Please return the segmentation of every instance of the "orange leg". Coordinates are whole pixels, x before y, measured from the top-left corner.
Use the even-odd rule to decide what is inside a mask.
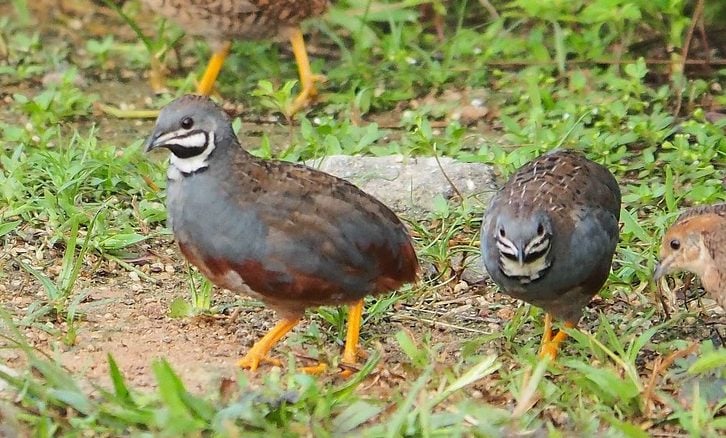
[[[360,300],[349,307],[348,318],[348,326],[346,336],[346,341],[341,362],[348,364],[356,364],[360,352],[359,345],[359,336],[363,313],[364,301]],[[346,378],[352,374],[349,370],[346,370],[341,373]]]
[[[229,52],[231,46],[231,42],[225,42],[221,48],[218,51],[214,52],[208,63],[207,67],[204,74],[197,87],[197,94],[207,96],[211,94],[216,80],[223,64]]]
[[[314,75],[311,70],[303,35],[299,28],[295,28],[290,35],[290,40],[298,68],[301,91],[294,101],[291,107],[287,109],[288,114],[293,115],[306,106],[317,96],[317,90],[314,82],[324,80],[323,75]]]
[[[541,340],[542,345],[551,341],[553,336],[552,328],[552,324],[553,320],[552,315],[546,312],[545,316],[543,333],[542,338],[542,342]]]
[[[549,317],[549,339],[544,336],[548,333],[543,334],[543,338],[540,351],[540,357],[542,358],[549,357],[552,361],[556,358],[560,344],[567,338],[567,334],[563,330],[559,330],[553,338],[551,329],[552,319],[551,315],[547,314],[545,321],[545,330],[547,330],[548,326],[547,318]],[[566,321],[563,327],[570,328],[576,328],[576,323]]]
[[[283,319],[261,339],[255,343],[243,358],[239,360],[238,365],[243,368],[247,368],[252,371],[256,370],[261,362],[271,363],[280,366],[279,360],[269,358],[268,353],[278,341],[297,325],[301,318],[294,319]]]

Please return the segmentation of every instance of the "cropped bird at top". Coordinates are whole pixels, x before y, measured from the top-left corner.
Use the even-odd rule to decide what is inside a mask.
[[[204,74],[198,85],[197,93],[203,95],[211,94],[215,81],[228,54],[233,39],[253,40],[266,39],[280,36],[290,40],[298,67],[301,91],[287,112],[293,114],[307,105],[318,94],[314,83],[323,77],[314,75],[311,70],[300,25],[306,19],[323,14],[327,9],[329,0],[143,0],[153,11],[176,22],[188,33],[206,38],[213,52]]]
[[[168,171],[167,204],[169,224],[184,256],[216,285],[256,297],[275,310],[282,319],[271,331],[254,345],[240,362],[240,366],[255,370],[261,361],[269,361],[268,353],[274,344],[296,325],[307,307],[350,304],[348,329],[342,363],[356,363],[363,297],[391,291],[417,279],[418,263],[411,239],[406,228],[393,212],[380,202],[343,179],[300,165],[256,158],[243,149],[233,131],[230,118],[206,96],[184,96],[162,109],[153,132],[147,142],[146,151],[164,147],[171,152]]]
[[[583,308],[602,287],[609,273],[619,234],[618,225],[621,201],[619,186],[613,175],[604,167],[573,151],[559,150],[538,157],[518,169],[492,199],[484,216],[481,233],[481,249],[483,262],[490,276],[504,293],[542,308],[547,311],[540,355],[555,358],[560,344],[567,336],[562,330],[554,337],[552,331],[552,317],[563,319],[567,328],[574,328],[581,317]]]
[[[657,281],[665,275],[677,271],[688,271],[696,274],[701,280],[704,289],[708,292],[724,311],[726,311],[726,203],[689,208],[683,212],[666,232],[662,241],[660,256],[661,261],[657,266],[653,277]]]

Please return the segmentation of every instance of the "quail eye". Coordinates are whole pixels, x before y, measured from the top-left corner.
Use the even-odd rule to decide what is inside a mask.
[[[180,124],[182,128],[187,130],[192,128],[194,124],[194,122],[192,118],[190,117],[186,117],[182,119]]]
[[[674,250],[679,250],[681,246],[681,244],[679,240],[675,239],[670,241],[670,247]]]
[[[541,224],[539,224],[537,230],[538,235],[541,236],[544,234],[545,230],[544,231],[544,226]]]
[[[506,237],[506,234],[504,229],[502,228],[499,229],[499,234],[502,238]]]

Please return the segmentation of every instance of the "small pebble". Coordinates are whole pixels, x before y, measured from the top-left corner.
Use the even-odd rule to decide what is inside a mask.
[[[469,287],[468,283],[462,280],[455,285],[453,291],[454,294],[457,295],[467,291]]]

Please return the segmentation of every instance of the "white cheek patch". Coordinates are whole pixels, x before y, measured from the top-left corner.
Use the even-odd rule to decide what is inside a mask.
[[[208,132],[209,138],[207,148],[200,154],[186,158],[181,158],[173,154],[170,157],[170,167],[166,175],[171,179],[180,178],[179,173],[184,174],[190,174],[204,168],[208,167],[207,159],[216,146],[214,136],[214,132]],[[203,147],[207,141],[205,132],[199,132],[188,136],[175,139],[174,143],[181,146],[188,147]],[[178,172],[172,172],[173,167]]]
[[[204,147],[206,143],[206,134],[200,130],[189,135],[184,136],[176,134],[178,135],[173,141],[173,143],[182,146],[192,148]]]
[[[542,253],[539,257],[520,264],[519,260],[514,260],[505,255],[511,255],[516,256],[517,249],[513,242],[501,237],[497,240],[497,246],[500,252],[499,262],[500,268],[505,275],[509,277],[516,278],[523,283],[528,283],[541,277],[546,269],[551,265],[547,258],[550,250],[550,240],[548,235],[537,236],[525,246],[525,261],[528,254],[532,255]]]

